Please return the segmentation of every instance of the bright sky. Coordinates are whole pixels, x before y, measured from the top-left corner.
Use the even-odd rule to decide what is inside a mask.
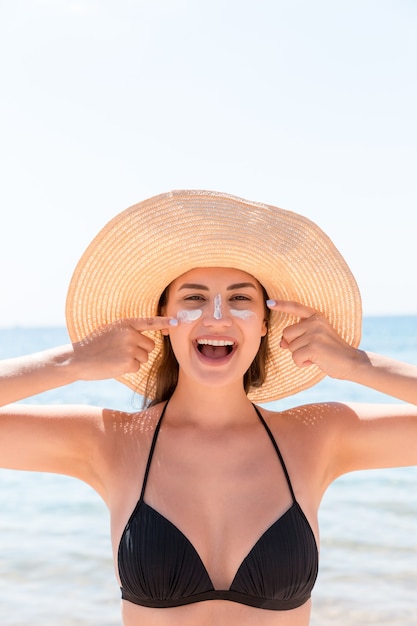
[[[16,0],[0,4],[1,95],[0,102],[1,215],[0,244],[0,326],[64,325],[65,294],[74,266],[90,240],[113,215],[144,198],[176,188],[215,189],[299,212],[314,220],[329,234],[351,266],[362,292],[365,314],[417,313],[417,185],[417,3],[413,0],[101,0]]]

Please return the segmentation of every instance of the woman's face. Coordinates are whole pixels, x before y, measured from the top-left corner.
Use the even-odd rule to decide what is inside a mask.
[[[180,324],[170,332],[171,343],[180,368],[180,378],[185,375],[198,379],[206,385],[224,385],[242,379],[258,351],[261,339],[267,331],[264,296],[259,282],[252,276],[243,271],[229,268],[196,268],[182,275],[172,282],[169,288],[165,314],[177,318]]]

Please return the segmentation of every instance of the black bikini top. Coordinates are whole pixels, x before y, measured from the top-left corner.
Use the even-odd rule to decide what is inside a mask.
[[[223,590],[215,589],[202,560],[189,540],[173,523],[144,502],[145,489],[158,434],[165,411],[165,406],[155,430],[146,467],[140,498],[128,521],[121,538],[118,551],[118,564],[123,599],[146,607],[163,608],[179,606],[207,600],[229,600],[254,607],[276,610],[288,610],[301,606],[309,599],[318,573],[318,550],[313,532],[295,497],[288,473],[281,454],[270,430],[258,409],[254,407],[272,442],[282,466],[293,501],[289,509],[263,533],[240,565],[229,589]]]

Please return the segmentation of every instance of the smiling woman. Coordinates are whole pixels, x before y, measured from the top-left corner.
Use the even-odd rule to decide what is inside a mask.
[[[298,214],[216,192],[176,191],[146,200],[117,215],[94,239],[77,265],[68,293],[67,320],[72,343],[49,351],[3,362],[0,368],[0,462],[3,467],[69,474],[89,483],[102,497],[110,510],[114,564],[121,591],[124,626],[253,626],[307,626],[310,618],[311,597],[318,571],[318,508],[327,487],[337,476],[359,469],[417,464],[417,368],[360,350],[361,306],[356,282],[340,254],[320,228]],[[144,410],[132,413],[82,406],[47,407],[12,404],[20,399],[79,380],[115,378],[144,395]],[[253,404],[282,398],[313,385],[326,375],[359,383],[405,401],[399,405],[310,404],[278,413]]]
[[[237,270],[232,275],[230,268],[217,268],[217,279],[211,288],[206,282],[216,274],[216,268],[205,268],[205,270],[194,270],[182,275],[165,288],[159,300],[157,311],[157,315],[174,314],[177,307],[186,307],[175,314],[180,321],[194,321],[202,317],[217,320],[223,320],[222,309],[222,294],[215,291],[223,282],[224,298],[224,315],[254,322],[255,318],[262,321],[263,328],[252,363],[248,366],[243,374],[243,383],[246,391],[261,386],[265,378],[265,367],[268,349],[268,337],[266,330],[270,316],[270,311],[266,305],[268,297],[263,287],[254,277]],[[154,363],[155,389],[152,404],[167,401],[177,386],[179,367],[172,345],[172,340],[167,333],[162,333],[165,337],[159,359]],[[208,337],[200,337],[193,343],[201,355],[219,365],[237,349],[236,339],[214,336]],[[256,296],[262,301],[261,311],[256,312],[253,302]],[[173,302],[168,306],[169,295]],[[228,327],[227,319],[222,323]],[[207,372],[205,372],[205,382],[207,383]],[[146,398],[152,392],[144,394]],[[207,320],[203,323],[207,327]],[[245,308],[250,305],[251,309]]]

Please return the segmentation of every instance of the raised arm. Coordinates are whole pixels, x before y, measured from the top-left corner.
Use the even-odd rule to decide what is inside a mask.
[[[99,467],[104,457],[110,454],[108,447],[111,440],[109,424],[114,418],[111,412],[94,407],[78,406],[51,406],[15,404],[18,400],[80,380],[94,380],[112,378],[128,372],[136,371],[146,361],[155,343],[142,331],[169,328],[169,318],[158,317],[144,320],[125,320],[114,323],[97,331],[81,342],[28,356],[4,361],[0,364],[0,413],[0,467],[18,469],[48,471],[76,476],[90,483],[100,492]]]
[[[142,363],[146,362],[149,353],[154,347],[154,342],[142,332],[146,330],[161,330],[169,327],[170,318],[154,317],[156,318],[120,320],[98,330],[78,343],[63,346],[31,355],[0,361],[0,407],[49,390],[81,380],[99,380],[113,378],[129,372],[136,372]]]
[[[299,316],[300,321],[284,330],[280,347],[291,352],[295,363],[300,367],[307,367],[314,363],[328,376],[357,383],[394,397],[408,404],[342,404],[329,412],[333,416],[328,426],[335,432],[334,449],[334,476],[359,469],[417,465],[417,366],[401,362],[390,358],[350,347],[331,327],[324,317],[306,306],[292,302],[278,302],[270,308]]]

